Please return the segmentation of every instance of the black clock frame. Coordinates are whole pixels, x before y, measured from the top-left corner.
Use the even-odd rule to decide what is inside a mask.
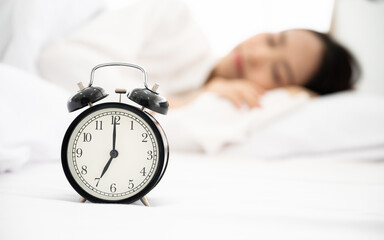
[[[97,203],[131,203],[140,199],[150,192],[160,181],[167,167],[169,155],[168,143],[164,131],[153,117],[147,113],[133,106],[122,103],[103,103],[91,107],[83,112],[73,120],[66,132],[63,139],[61,151],[61,159],[64,172],[67,179],[76,192],[89,201]],[[85,191],[75,180],[70,171],[68,158],[67,154],[69,141],[72,134],[76,126],[86,117],[93,112],[103,109],[107,109],[109,108],[119,108],[130,111],[140,116],[150,127],[153,131],[158,144],[158,164],[153,176],[149,183],[140,191],[136,194],[127,198],[119,200],[107,200],[98,198]]]

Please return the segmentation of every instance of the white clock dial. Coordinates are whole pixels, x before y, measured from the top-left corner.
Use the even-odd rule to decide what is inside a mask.
[[[117,108],[102,108],[92,112],[77,123],[69,137],[67,151],[67,162],[69,170],[76,184],[88,194],[102,200],[111,201],[117,201],[126,199],[137,194],[148,186],[158,170],[159,158],[159,140],[153,129],[143,117],[127,109],[115,107]]]

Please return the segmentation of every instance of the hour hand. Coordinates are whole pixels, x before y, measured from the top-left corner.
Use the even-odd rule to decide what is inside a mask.
[[[114,157],[115,159],[118,155],[118,153],[115,149],[116,141],[116,120],[115,118],[113,129],[113,141],[112,146],[113,148],[110,153],[110,158],[106,164],[103,170],[99,179],[101,179],[105,173],[108,169]]]
[[[112,161],[113,157],[111,156],[104,168],[99,179],[101,179],[105,173],[108,169]]]

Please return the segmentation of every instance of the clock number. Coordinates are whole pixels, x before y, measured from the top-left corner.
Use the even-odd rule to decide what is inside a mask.
[[[131,121],[131,126],[130,130],[134,130],[133,127],[133,121]]]
[[[133,180],[130,179],[128,185],[128,189],[133,189],[134,187]]]
[[[95,121],[96,126],[95,129],[96,130],[103,130],[103,128],[102,121]]]
[[[112,123],[111,123],[113,126],[116,121],[116,125],[120,125],[119,120],[120,122],[120,116],[111,116],[112,118]]]
[[[84,165],[82,167],[81,173],[82,175],[86,175],[87,173],[87,167],[88,166]]]
[[[139,172],[143,174],[141,175],[144,176],[146,175],[145,167]]]
[[[142,135],[143,139],[142,142],[147,142],[148,134],[147,133],[143,133]]]
[[[96,178],[93,180],[97,181],[96,186],[97,188],[100,180],[100,179],[101,178]]]
[[[153,155],[152,151],[149,150],[147,153],[148,154],[147,159],[148,160],[152,160],[153,158],[153,157],[152,153]]]
[[[116,183],[112,183],[110,186],[110,191],[112,192],[116,192],[117,188],[116,190]]]
[[[84,136],[83,142],[90,142],[92,140],[92,136],[91,133],[83,133],[83,138]]]
[[[80,158],[82,156],[83,152],[81,148],[77,148],[79,149],[76,149],[77,158]]]

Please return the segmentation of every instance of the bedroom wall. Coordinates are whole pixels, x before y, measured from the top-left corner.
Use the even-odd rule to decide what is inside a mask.
[[[267,31],[278,31],[293,28],[310,28],[316,30],[325,32],[329,30],[331,19],[334,0],[254,0],[180,0],[185,2],[189,7],[194,17],[212,44],[214,52],[218,55],[224,55],[241,41],[256,33]],[[133,3],[138,0],[106,0],[109,9],[117,9]]]
[[[256,33],[263,32],[274,32],[294,28],[310,28],[316,30],[325,32],[329,30],[332,14],[334,0],[269,0],[228,0],[224,1],[216,0],[184,0],[189,6],[193,14],[208,38],[212,43],[215,52],[220,55],[225,54],[240,42]]]
[[[362,67],[362,76],[358,84],[357,89],[364,92],[384,94],[384,8],[384,0],[337,0],[335,6],[334,18],[331,30],[333,35],[353,52]]]

